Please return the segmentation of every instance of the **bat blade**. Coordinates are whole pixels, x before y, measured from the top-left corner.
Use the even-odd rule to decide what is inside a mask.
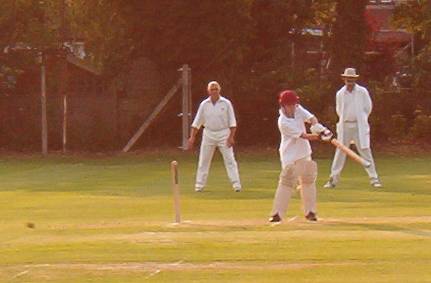
[[[336,139],[332,139],[331,142],[334,146],[338,148],[342,151],[353,160],[357,162],[366,168],[370,167],[371,165],[371,163],[361,157],[349,148],[348,147],[344,145]]]

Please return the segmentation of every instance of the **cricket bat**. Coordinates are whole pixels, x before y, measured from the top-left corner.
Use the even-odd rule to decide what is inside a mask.
[[[334,138],[330,140],[331,144],[338,148],[345,153],[348,157],[357,162],[366,168],[370,167],[371,165],[371,163],[361,157],[348,147],[344,145],[336,139]]]

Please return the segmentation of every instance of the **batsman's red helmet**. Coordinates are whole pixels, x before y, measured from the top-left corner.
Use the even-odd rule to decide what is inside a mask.
[[[278,98],[279,103],[281,106],[292,105],[299,103],[299,98],[294,90],[283,90],[279,95],[279,100]]]

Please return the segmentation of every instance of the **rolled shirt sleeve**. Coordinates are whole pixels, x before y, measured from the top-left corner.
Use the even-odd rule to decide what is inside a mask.
[[[201,103],[198,109],[197,113],[191,126],[194,128],[199,129],[204,123],[203,105],[203,103]]]
[[[229,128],[237,127],[237,123],[233,107],[232,103],[229,100],[228,105],[228,122]]]
[[[313,114],[306,109],[304,108],[300,105],[298,105],[298,112],[301,116],[303,118],[304,122],[308,122],[309,123],[312,117],[313,119],[314,115],[315,114]]]
[[[336,111],[337,115],[340,119],[341,120],[343,110],[342,109],[342,102],[341,91],[338,91],[336,94]]]

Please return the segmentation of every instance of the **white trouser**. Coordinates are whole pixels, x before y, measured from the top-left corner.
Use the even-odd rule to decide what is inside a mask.
[[[287,165],[280,173],[279,181],[274,200],[271,215],[278,213],[282,219],[287,210],[290,198],[293,191],[299,183],[303,209],[305,216],[310,212],[316,213],[316,186],[315,182],[317,177],[317,164],[309,157],[298,160],[293,165]]]
[[[228,147],[226,143],[230,132],[229,128],[227,131],[212,132],[206,129],[205,129],[203,134],[199,157],[197,172],[196,177],[196,181],[195,188],[202,188],[206,186],[209,170],[214,152],[217,147],[223,156],[224,163],[229,179],[232,184],[233,188],[237,189],[241,189],[241,185],[239,175],[238,166],[234,156],[233,147]]]
[[[353,123],[345,122],[343,130],[343,140],[341,141],[345,146],[349,147],[352,140],[355,144],[358,152],[360,156],[371,163],[371,166],[364,168],[368,174],[370,178],[378,178],[372,153],[370,148],[361,148],[359,140],[359,134],[357,123]],[[346,159],[346,154],[337,148],[334,157],[331,168],[331,177],[334,184],[338,183],[342,169],[343,169]]]

